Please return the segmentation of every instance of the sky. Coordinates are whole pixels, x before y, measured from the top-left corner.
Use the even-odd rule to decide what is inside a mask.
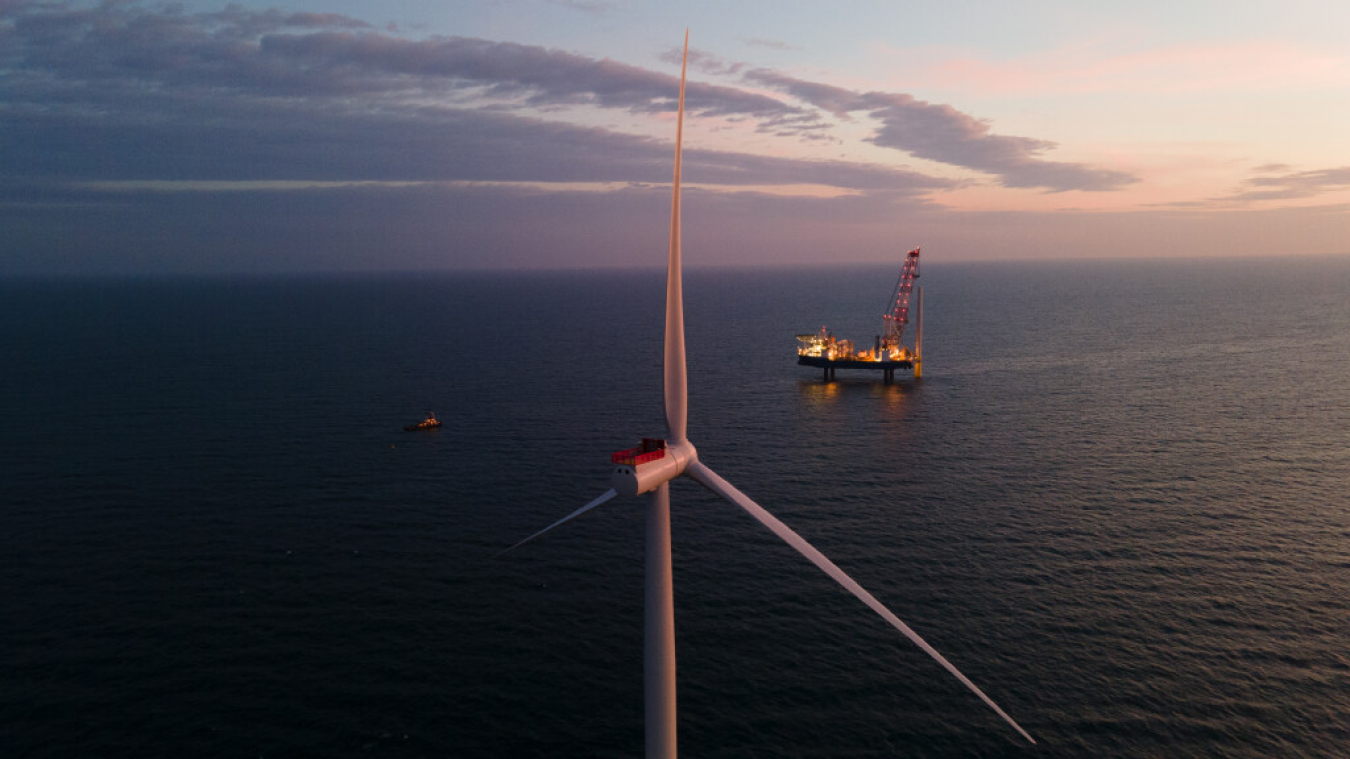
[[[681,43],[691,33],[684,164],[684,256],[688,266],[760,266],[895,261],[916,245],[929,261],[1350,254],[1350,3],[1332,1],[917,3],[883,1],[666,3],[589,0],[183,2],[0,0],[0,276],[456,270],[662,266],[665,259]]]

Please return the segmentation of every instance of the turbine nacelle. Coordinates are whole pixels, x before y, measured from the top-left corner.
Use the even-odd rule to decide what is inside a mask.
[[[638,447],[613,453],[610,458],[613,465],[612,486],[617,495],[634,496],[656,490],[659,486],[683,474],[690,464],[697,461],[697,450],[687,439],[670,445],[665,439],[644,438]]]

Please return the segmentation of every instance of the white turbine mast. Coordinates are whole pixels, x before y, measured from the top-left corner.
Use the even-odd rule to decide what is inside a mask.
[[[697,450],[686,438],[687,387],[684,338],[680,236],[681,158],[688,34],[686,30],[679,96],[673,184],[664,348],[664,398],[668,439],[644,439],[639,447],[613,454],[612,488],[584,506],[501,553],[505,553],[620,495],[629,497],[646,493],[645,632],[644,659],[646,756],[650,759],[676,759],[676,715],[674,625],[671,559],[669,481],[685,475],[744,510],[868,606],[941,665],[1033,745],[1034,739],[969,679],[864,588],[798,534],[698,460]]]

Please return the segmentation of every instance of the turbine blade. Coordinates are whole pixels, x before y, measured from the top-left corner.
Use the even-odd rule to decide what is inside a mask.
[[[686,434],[687,387],[682,297],[680,189],[681,176],[682,136],[688,45],[688,30],[686,30],[684,54],[680,84],[672,198],[671,225],[667,283],[666,318],[664,344],[664,397],[666,418],[669,436],[672,442],[684,441]]]
[[[612,488],[600,496],[563,518],[497,554],[497,558],[532,540],[584,513],[608,501],[617,495],[616,491]]]
[[[711,491],[743,509],[885,619],[955,677],[1033,745],[1036,741],[991,699],[953,665],[873,596],[830,560],[790,528],[703,464],[696,461],[688,466],[685,473]]]

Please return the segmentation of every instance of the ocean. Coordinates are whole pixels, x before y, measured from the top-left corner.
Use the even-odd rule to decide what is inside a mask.
[[[944,264],[923,264],[925,377],[883,385],[879,375],[840,371],[834,383],[795,363],[795,334],[821,328],[869,344],[894,283],[897,265],[796,269],[693,269],[686,271],[690,435],[702,460],[821,549],[949,658],[1039,740],[1033,748],[896,631],[745,514],[684,479],[672,485],[680,750],[687,757],[1343,757],[1350,745],[1350,258]],[[610,453],[661,433],[662,270],[0,281],[0,757],[634,757],[642,754],[642,515],[639,501],[618,499],[499,559],[497,553],[606,490]],[[401,431],[433,410],[446,424],[432,433]]]

